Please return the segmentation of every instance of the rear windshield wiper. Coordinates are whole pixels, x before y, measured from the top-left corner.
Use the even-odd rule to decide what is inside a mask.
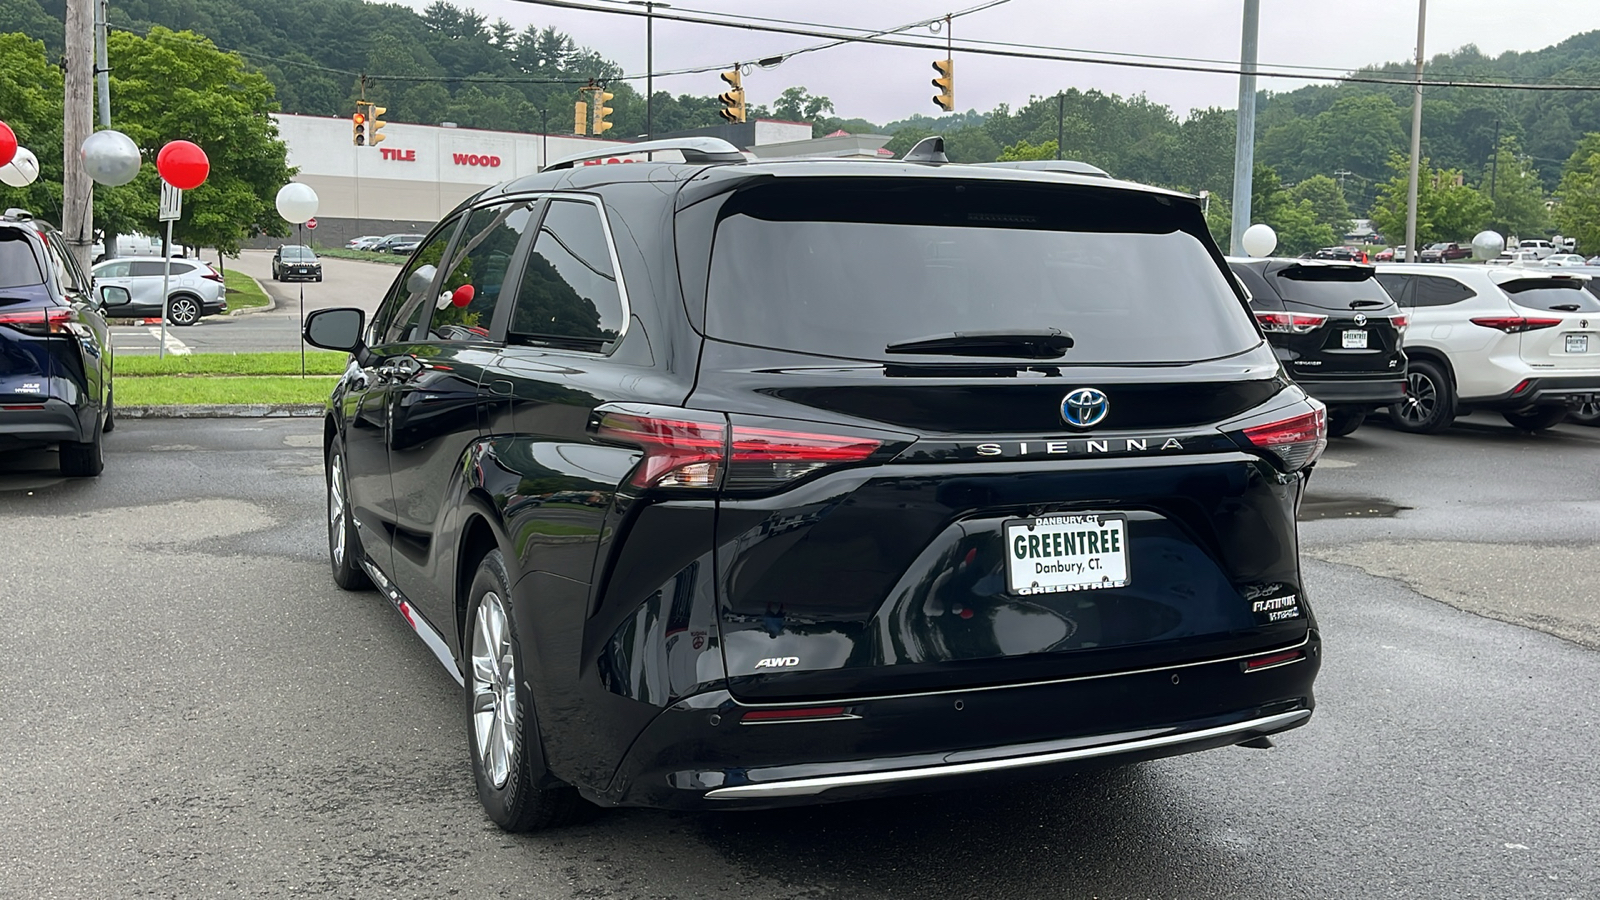
[[[1582,307],[1578,304],[1572,303],[1574,304],[1554,304],[1549,307],[1550,310],[1555,311],[1561,311],[1576,312]]]
[[[1388,301],[1369,299],[1358,299],[1350,302],[1349,306],[1353,309],[1375,306],[1383,306],[1388,305]]]
[[[886,346],[885,352],[892,354],[943,354],[965,356],[1007,357],[1031,359],[1048,359],[1059,358],[1075,345],[1071,335],[1054,328],[1035,330],[975,331],[950,333],[891,343]]]

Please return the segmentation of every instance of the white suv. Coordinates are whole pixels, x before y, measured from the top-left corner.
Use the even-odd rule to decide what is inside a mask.
[[[1431,434],[1447,428],[1457,415],[1479,409],[1499,411],[1512,425],[1535,432],[1560,423],[1570,407],[1593,402],[1600,393],[1600,299],[1586,289],[1589,276],[1568,271],[1470,265],[1398,265],[1379,265],[1376,278],[1410,316],[1403,347],[1409,359],[1407,399],[1391,407],[1390,416],[1398,429]]]

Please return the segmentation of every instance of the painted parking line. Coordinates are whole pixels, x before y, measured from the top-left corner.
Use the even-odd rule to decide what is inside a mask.
[[[188,355],[193,351],[173,334],[169,332],[165,339],[165,352],[174,355]],[[156,327],[147,329],[151,335],[157,339],[158,345],[162,338],[161,329]]]

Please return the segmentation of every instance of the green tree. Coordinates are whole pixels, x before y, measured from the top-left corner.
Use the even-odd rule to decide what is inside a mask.
[[[1476,189],[1466,184],[1463,173],[1455,169],[1433,169],[1427,159],[1422,159],[1420,171],[1417,213],[1417,238],[1419,247],[1442,241],[1465,241],[1488,225],[1493,209],[1489,198]],[[1370,213],[1374,228],[1392,240],[1403,240],[1406,233],[1409,164],[1407,158],[1396,153],[1390,159],[1391,178],[1377,186],[1377,199]]]
[[[117,127],[135,140],[147,162],[131,185],[96,190],[96,221],[111,241],[118,232],[157,233],[158,176],[154,163],[158,150],[170,140],[191,140],[205,150],[212,166],[206,184],[186,193],[183,219],[175,226],[175,238],[185,244],[235,253],[243,240],[256,233],[287,234],[286,225],[275,211],[275,193],[293,174],[286,164],[286,149],[269,114],[278,110],[271,83],[261,74],[246,69],[240,56],[219,52],[209,40],[192,33],[156,28],[146,37],[114,30],[108,44]]]
[[[47,61],[45,44],[21,34],[0,34],[0,110],[18,138],[19,144],[33,151],[39,159],[41,171],[38,179],[27,188],[15,188],[0,184],[0,197],[5,207],[24,208],[49,221],[61,222],[62,182],[63,77],[59,69]]]
[[[998,161],[1052,160],[1057,157],[1058,149],[1057,144],[1053,139],[1044,143],[1036,145],[1023,141],[1004,148],[998,157]]]
[[[824,96],[813,96],[803,87],[794,86],[784,90],[773,104],[772,113],[774,117],[788,121],[809,122],[817,120],[823,113],[834,111],[834,106],[830,99]]]
[[[1352,215],[1343,190],[1337,181],[1325,175],[1315,175],[1300,182],[1290,189],[1290,196],[1295,202],[1306,201],[1311,204],[1317,223],[1328,226],[1337,235],[1342,236],[1350,230]]]
[[[1555,195],[1558,202],[1554,209],[1554,221],[1564,236],[1576,239],[1578,248],[1585,253],[1600,253],[1600,132],[1591,132],[1585,136],[1565,164],[1562,176]]]
[[[1263,223],[1273,228],[1278,235],[1278,244],[1275,254],[1282,256],[1295,256],[1337,243],[1340,236],[1328,223],[1319,221],[1317,211],[1310,199],[1296,199],[1292,192],[1283,188],[1277,173],[1264,164],[1257,163],[1253,172],[1251,217],[1252,223]]]
[[[1489,226],[1507,236],[1543,236],[1550,225],[1551,217],[1547,208],[1545,191],[1539,174],[1529,158],[1522,154],[1516,138],[1508,136],[1502,139],[1494,160],[1485,166],[1480,189],[1490,197],[1493,209]]]

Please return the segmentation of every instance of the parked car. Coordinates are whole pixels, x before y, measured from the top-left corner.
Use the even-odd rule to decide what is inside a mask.
[[[102,302],[89,276],[77,265],[58,230],[15,209],[0,217],[0,451],[56,445],[61,473],[68,476],[98,476],[103,470],[103,433],[113,430],[113,358],[109,327],[99,311]],[[119,298],[122,288],[106,287],[102,291]]]
[[[1321,648],[1298,563],[1295,510],[1326,439],[1325,409],[1286,379],[1227,272],[1196,198],[1092,175],[944,164],[941,139],[930,137],[899,161],[750,161],[721,139],[693,138],[635,144],[635,151],[679,149],[690,162],[587,167],[573,157],[468,199],[429,234],[367,323],[360,309],[319,309],[304,326],[309,344],[353,354],[326,407],[329,563],[340,587],[377,584],[464,689],[460,708],[478,795],[490,819],[513,832],[565,821],[580,803],[729,810],[810,803],[1052,774],[1080,759],[1131,760],[1249,742],[1308,721]]]
[[[1497,257],[1487,260],[1485,264],[1491,266],[1543,267],[1547,264],[1539,258],[1534,250],[1510,250],[1501,253]]]
[[[307,280],[319,282],[323,280],[322,264],[311,248],[300,245],[282,245],[275,251],[271,264],[272,280],[279,281]]]
[[[378,235],[359,236],[346,243],[346,249],[357,250],[369,250],[377,243],[382,240],[384,236]]]
[[[1321,248],[1306,254],[1302,258],[1322,260],[1330,260],[1363,263],[1369,262],[1366,251],[1360,247],[1346,246]]]
[[[1464,244],[1453,242],[1433,243],[1418,253],[1418,262],[1425,263],[1449,262],[1453,260],[1470,258],[1473,254],[1470,244]]]
[[[409,255],[417,246],[424,236],[419,234],[391,234],[382,238],[370,247],[371,251],[403,255]]]
[[[1357,429],[1370,411],[1401,401],[1405,395],[1406,357],[1401,348],[1407,318],[1375,279],[1373,266],[1305,260],[1271,259],[1229,259],[1229,266],[1251,296],[1250,308],[1285,369],[1312,397],[1327,405],[1329,436],[1346,436]]]
[[[1563,253],[1557,253],[1544,258],[1544,265],[1551,267],[1580,267],[1589,265],[1582,255]]]
[[[105,261],[94,266],[93,273],[97,284],[118,286],[126,289],[126,297],[117,294],[117,302],[107,302],[104,312],[110,318],[160,318],[162,314],[162,286],[166,262],[158,258],[126,258]],[[168,284],[167,321],[176,326],[191,326],[207,315],[217,315],[227,312],[226,291],[223,276],[204,261],[172,259]]]
[[[1540,239],[1519,240],[1514,249],[1527,251],[1531,251],[1538,259],[1543,260],[1560,252],[1552,242]]]
[[[1391,419],[1400,430],[1431,434],[1447,428],[1457,415],[1480,409],[1500,412],[1509,423],[1532,432],[1559,424],[1570,408],[1592,399],[1600,390],[1600,299],[1587,289],[1588,276],[1543,268],[1461,266],[1444,268],[1397,265],[1379,267],[1377,277],[1411,319],[1404,345],[1409,361],[1407,399],[1389,408]]]
[[[1402,247],[1391,247],[1378,252],[1372,259],[1377,262],[1400,261],[1404,261],[1406,256],[1406,248]]]

